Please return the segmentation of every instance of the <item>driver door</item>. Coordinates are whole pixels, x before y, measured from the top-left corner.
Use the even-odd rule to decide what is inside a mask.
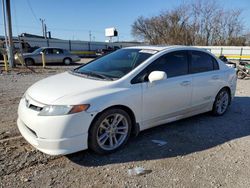
[[[53,49],[51,48],[46,48],[48,49],[44,49],[44,51],[43,51],[45,55],[45,61],[46,63],[50,63],[53,62]]]
[[[143,105],[142,109],[143,113],[143,129],[145,129],[161,124],[176,120],[181,118],[186,112],[191,105],[192,85],[192,79],[190,75],[188,75],[188,56],[187,51],[175,51],[164,55],[155,61],[150,64],[146,69],[148,75],[153,71],[164,71],[167,75],[167,79],[158,81],[151,83],[147,81],[142,84]]]

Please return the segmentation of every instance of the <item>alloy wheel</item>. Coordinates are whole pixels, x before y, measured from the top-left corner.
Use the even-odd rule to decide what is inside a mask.
[[[229,104],[229,96],[227,91],[225,90],[224,90],[220,92],[217,99],[216,104],[216,110],[218,114],[222,114],[226,111]]]
[[[97,131],[97,142],[99,146],[100,147],[104,150],[109,151],[109,150],[113,150],[117,148],[121,145],[122,145],[128,134],[128,132],[129,126],[128,121],[124,115],[117,113],[113,113],[115,114],[108,115],[100,124]]]
[[[71,60],[69,59],[65,59],[64,61],[65,65],[70,65],[71,64]]]

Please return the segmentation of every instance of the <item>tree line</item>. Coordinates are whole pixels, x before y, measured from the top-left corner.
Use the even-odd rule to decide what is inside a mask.
[[[132,35],[141,41],[156,45],[156,44],[179,45],[198,45],[202,46],[217,45],[237,45],[235,46],[249,45],[249,34],[244,35],[244,26],[241,14],[242,11],[238,9],[226,10],[215,1],[204,1],[194,1],[189,4],[183,4],[171,10],[166,11],[162,11],[159,15],[151,17],[145,17],[141,16],[135,20],[132,26]]]

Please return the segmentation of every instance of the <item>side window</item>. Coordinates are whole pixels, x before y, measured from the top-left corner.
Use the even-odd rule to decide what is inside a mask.
[[[43,51],[46,55],[53,54],[53,49],[44,49],[44,51]]]
[[[156,71],[162,71],[166,72],[168,78],[179,76],[183,75],[188,74],[188,65],[187,52],[185,51],[177,51],[175,52],[169,53],[161,57],[152,63],[148,66],[148,70],[149,72]]]
[[[192,51],[191,54],[191,73],[197,73],[210,71],[219,69],[217,61],[211,56],[208,54],[204,52],[198,51]]]
[[[214,70],[219,70],[219,66],[217,60],[215,58],[211,57],[213,62],[213,66]]]
[[[60,49],[53,49],[53,54],[63,54],[63,51]]]
[[[136,77],[131,80],[131,83],[134,84],[143,82],[148,80],[148,76],[151,72],[156,71],[162,71],[166,72],[168,78],[184,75],[188,74],[188,58],[187,51],[175,51],[177,52],[172,52],[165,55],[164,55],[153,62],[136,76]]]
[[[66,50],[63,50],[62,53],[66,54],[70,54],[70,51]]]

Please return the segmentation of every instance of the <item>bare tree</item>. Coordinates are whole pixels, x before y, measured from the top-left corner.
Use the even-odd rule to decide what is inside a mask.
[[[173,44],[196,45],[242,45],[246,40],[242,35],[243,27],[240,10],[234,10],[226,11],[218,5],[216,1],[208,1],[202,0],[200,1],[194,1],[188,5],[181,5],[170,11],[161,12],[160,15],[149,18],[140,17],[132,24],[132,32],[133,36],[151,44]]]
[[[148,42],[152,44],[163,44],[174,43],[179,44],[183,43],[182,39],[184,39],[184,43],[186,44],[190,43],[190,31],[188,22],[189,18],[189,14],[187,10],[187,7],[182,6],[170,12],[163,12],[158,16],[153,17],[149,18],[140,17],[133,23],[132,28],[132,32],[135,37],[146,42]]]
[[[250,46],[250,32],[249,31],[244,35],[244,39],[247,41],[245,41],[246,45]]]

